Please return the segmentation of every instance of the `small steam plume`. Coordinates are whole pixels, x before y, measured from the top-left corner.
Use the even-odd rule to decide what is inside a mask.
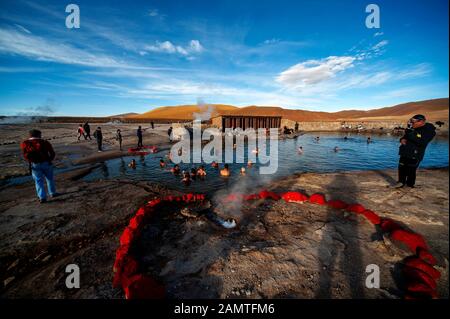
[[[25,111],[19,112],[12,116],[7,116],[1,119],[0,120],[0,124],[25,124],[37,122],[45,120],[45,118],[55,113],[57,107],[55,102],[53,98],[48,98],[44,104],[33,107],[28,107]]]
[[[207,121],[211,119],[214,108],[212,105],[208,104],[206,104],[200,97],[197,101],[197,105],[198,105],[200,111],[199,113],[195,112],[193,114],[194,121]]]

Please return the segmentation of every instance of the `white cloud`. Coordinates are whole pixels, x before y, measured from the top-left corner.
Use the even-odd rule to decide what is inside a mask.
[[[202,46],[198,40],[191,40],[189,44],[190,51],[192,52],[196,52],[198,53],[203,51],[203,47]]]
[[[376,32],[374,35],[374,37],[376,37],[384,35],[384,33],[382,32]]]
[[[386,46],[389,42],[386,40],[382,40],[372,47],[372,50],[377,51],[381,49]]]
[[[148,13],[149,16],[151,17],[155,17],[159,15],[159,13],[158,9],[151,9]]]
[[[28,58],[40,61],[45,61],[69,64],[81,65],[95,67],[118,67],[127,68],[132,66],[121,62],[112,57],[105,55],[92,53],[69,45],[49,40],[36,36],[30,34],[26,34],[12,30],[0,28],[0,52],[24,56]]]
[[[171,41],[157,42],[153,45],[148,45],[144,47],[144,50],[150,52],[156,52],[172,54],[177,54],[185,56],[202,52],[204,49],[199,40],[191,40],[187,46],[183,47],[184,46],[174,45]]]
[[[32,73],[43,72],[47,71],[46,69],[42,68],[21,67],[0,67],[0,73]]]
[[[332,78],[337,74],[347,69],[352,67],[356,57],[348,56],[332,56],[319,60],[310,60],[295,65],[280,73],[276,78],[277,82],[289,88],[303,88],[307,86],[314,85]]]
[[[270,38],[272,39],[268,39],[263,42],[263,43],[268,45],[273,44],[280,42],[280,39],[274,38]]]
[[[28,34],[31,34],[31,31],[30,31],[26,28],[21,25],[17,24],[14,24],[17,28],[24,32]]]

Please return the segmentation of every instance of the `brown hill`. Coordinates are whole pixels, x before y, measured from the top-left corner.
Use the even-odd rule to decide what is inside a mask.
[[[405,120],[418,113],[423,114],[431,120],[448,119],[449,105],[449,98],[436,99],[405,103],[389,107],[369,110],[365,111],[361,110],[347,110],[336,112],[323,112],[285,109],[277,106],[257,106],[237,107],[229,105],[214,104],[209,107],[205,106],[191,105],[172,106],[160,107],[145,113],[136,115],[128,116],[132,118],[193,120],[195,113],[209,113],[211,117],[219,115],[243,115],[278,116],[295,121],[325,121],[348,120]]]
[[[395,119],[408,118],[416,114],[422,114],[431,119],[437,119],[448,118],[449,106],[449,98],[439,98],[441,99],[436,99],[413,102],[405,103],[397,105],[391,107],[387,107],[365,111],[352,110],[346,111],[342,111],[334,113],[337,119],[344,119],[348,118],[365,119],[375,118],[376,119],[391,118]]]
[[[201,106],[197,105],[190,105],[170,106],[160,107],[142,114],[140,114],[129,116],[129,118],[161,119],[169,119],[190,120],[194,119],[194,114],[204,114],[209,113],[211,117],[213,117],[228,111],[236,109],[237,107],[229,105],[212,104],[210,105]]]

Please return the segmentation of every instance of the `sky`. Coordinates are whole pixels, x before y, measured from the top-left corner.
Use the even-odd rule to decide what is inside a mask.
[[[160,106],[203,103],[231,104],[236,106],[259,105],[332,112],[347,109],[369,109],[413,101],[449,96],[448,0],[403,0],[391,1],[369,0],[314,1],[252,0],[126,1],[60,0],[48,1],[0,0],[0,115],[104,116],[133,112],[142,113]],[[71,3],[78,5],[80,12],[80,28],[66,28],[66,6]],[[378,4],[380,12],[380,28],[368,28],[366,6],[372,3]]]

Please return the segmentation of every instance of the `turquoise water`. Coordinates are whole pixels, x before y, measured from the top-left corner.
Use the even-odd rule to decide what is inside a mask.
[[[247,168],[247,173],[244,177],[239,174],[239,170],[245,164],[230,164],[231,177],[221,177],[217,169],[213,168],[208,164],[204,164],[208,175],[204,180],[194,180],[188,187],[183,184],[180,176],[175,176],[168,171],[169,167],[161,169],[158,162],[162,158],[167,159],[168,151],[144,156],[134,156],[110,160],[84,178],[84,180],[91,180],[117,178],[125,178],[158,182],[183,191],[202,192],[210,193],[220,189],[231,189],[240,183],[253,187],[296,173],[307,172],[328,172],[362,170],[374,170],[393,169],[397,168],[399,136],[377,135],[372,137],[372,143],[367,144],[367,135],[341,133],[316,133],[303,135],[295,139],[282,140],[278,142],[279,158],[278,169],[276,173],[271,175],[259,175],[258,163],[254,164],[252,168]],[[428,145],[424,160],[419,167],[428,168],[448,167],[449,160],[448,155],[449,149],[448,138],[437,138]],[[185,164],[181,163],[180,168],[187,171],[202,164]],[[129,168],[128,163],[134,158],[136,159],[137,165],[136,169]],[[299,146],[303,147],[304,152],[300,155],[297,150]],[[333,151],[336,146],[340,148],[338,152]],[[319,141],[314,140],[316,136],[320,137]]]

